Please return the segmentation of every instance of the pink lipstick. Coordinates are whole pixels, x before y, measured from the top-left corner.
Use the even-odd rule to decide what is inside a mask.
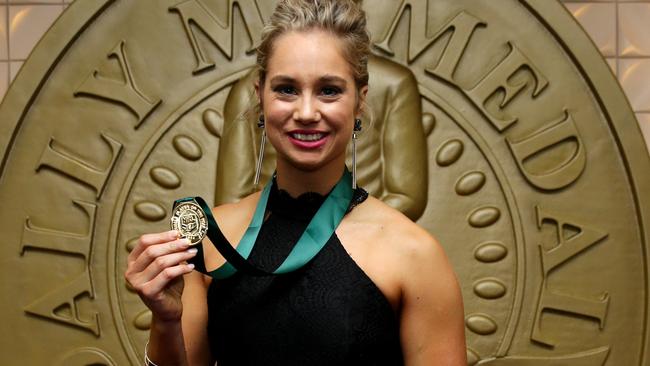
[[[327,140],[328,134],[324,132],[315,130],[293,130],[288,135],[290,141],[296,146],[305,149],[315,149],[320,147],[324,145]]]

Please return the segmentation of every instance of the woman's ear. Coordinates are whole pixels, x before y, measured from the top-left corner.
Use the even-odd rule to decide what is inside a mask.
[[[260,83],[258,78],[254,83],[255,94],[256,94],[260,107],[261,109],[262,102],[261,93],[264,91],[260,90]]]
[[[359,89],[357,114],[363,114],[364,111],[367,107],[366,101],[367,99],[368,86],[366,85]]]

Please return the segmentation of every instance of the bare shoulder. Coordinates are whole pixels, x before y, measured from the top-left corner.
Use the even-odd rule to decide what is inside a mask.
[[[242,227],[245,229],[249,224],[260,196],[260,192],[256,192],[242,198],[239,202],[223,204],[212,209],[213,215],[219,227],[230,242],[235,238],[237,232],[241,231]]]
[[[429,257],[444,256],[444,252],[435,238],[428,232],[412,221],[402,213],[379,200],[373,197],[369,197],[366,201],[352,212],[351,218],[359,223],[367,227],[366,234],[371,236],[374,242],[390,244],[388,245],[392,250],[394,255],[398,255],[404,259],[414,259],[421,258],[423,254]]]
[[[446,365],[466,365],[465,353],[464,318],[461,292],[456,276],[442,247],[433,236],[396,210],[374,198],[368,198],[364,204],[359,205],[354,216],[350,218],[362,223],[359,228],[367,227],[364,233],[373,241],[371,247],[385,253],[381,259],[381,276],[377,276],[380,280],[387,275],[393,276],[399,289],[400,307],[400,334],[406,364],[429,365],[445,360]]]
[[[384,267],[383,271],[390,271],[394,276],[401,290],[403,302],[412,296],[417,298],[420,291],[434,291],[439,295],[448,294],[453,297],[457,296],[458,286],[456,276],[443,248],[437,240],[429,233],[400,212],[390,207],[376,198],[369,197],[365,202],[353,210],[350,218],[357,227],[358,231],[363,233],[373,250],[379,252],[376,258],[384,263],[391,263],[391,269]]]

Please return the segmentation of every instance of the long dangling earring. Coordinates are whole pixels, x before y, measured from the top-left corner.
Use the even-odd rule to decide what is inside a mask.
[[[357,133],[362,130],[362,123],[361,119],[356,118],[354,122],[354,127],[352,137],[352,188],[355,189],[357,188],[356,177],[356,141],[358,137]]]
[[[264,153],[266,139],[265,124],[264,117],[261,113],[257,123],[258,128],[262,129],[262,133],[261,140],[258,157],[256,165],[256,170],[254,180],[254,184],[257,188],[259,181],[262,165]]]

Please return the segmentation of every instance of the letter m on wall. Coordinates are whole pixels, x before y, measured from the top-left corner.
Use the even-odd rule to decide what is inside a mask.
[[[486,26],[485,22],[464,11],[460,11],[444,24],[433,31],[429,32],[429,2],[434,0],[402,0],[395,16],[392,20],[388,29],[379,43],[374,45],[390,55],[395,55],[389,44],[404,13],[408,8],[409,14],[408,62],[412,62],[430,46],[448,32],[452,34],[445,47],[445,51],[436,68],[429,71],[440,75],[450,81],[453,73],[469,42],[474,31],[480,26]],[[428,33],[434,33],[430,37]]]
[[[169,8],[170,11],[178,13],[182,19],[183,25],[190,41],[197,63],[192,73],[196,74],[214,67],[214,62],[208,58],[199,44],[196,31],[200,30],[211,40],[228,59],[232,59],[233,45],[233,22],[235,5],[242,17],[252,45],[246,52],[251,52],[254,48],[255,39],[262,33],[263,21],[255,0],[228,0],[228,5],[225,17],[225,24],[199,0],[189,0],[177,4]]]

